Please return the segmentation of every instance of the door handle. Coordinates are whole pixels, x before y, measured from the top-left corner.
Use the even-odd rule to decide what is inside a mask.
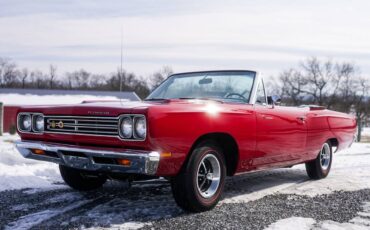
[[[297,119],[303,122],[306,120],[306,117],[302,116],[303,117],[297,117]]]
[[[271,120],[274,118],[272,116],[262,115],[262,119],[263,118],[267,120]]]

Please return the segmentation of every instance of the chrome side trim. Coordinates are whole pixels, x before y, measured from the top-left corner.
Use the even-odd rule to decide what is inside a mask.
[[[21,154],[26,158],[56,163],[79,169],[94,171],[119,172],[120,173],[137,174],[154,175],[156,174],[160,159],[160,155],[157,151],[135,150],[130,149],[120,150],[116,150],[101,148],[82,147],[52,143],[25,141],[16,141],[16,147]],[[96,158],[100,158],[109,160],[122,159],[126,159],[131,161],[131,166],[125,166],[117,164],[109,164],[96,162]],[[41,155],[33,153],[33,150],[42,150],[54,154],[54,156],[46,155]],[[79,154],[83,154],[85,156],[79,156]],[[73,153],[71,154],[65,154],[67,153]]]

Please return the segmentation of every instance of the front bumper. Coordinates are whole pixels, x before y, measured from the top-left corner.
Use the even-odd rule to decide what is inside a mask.
[[[130,149],[123,150],[107,149],[66,145],[62,144],[28,141],[17,141],[16,146],[19,152],[26,158],[44,161],[48,161],[74,168],[93,171],[113,172],[133,174],[154,175],[156,174],[160,159],[160,154],[154,151],[136,150],[128,150]],[[118,163],[118,159],[123,159],[131,163],[130,164],[122,165]]]

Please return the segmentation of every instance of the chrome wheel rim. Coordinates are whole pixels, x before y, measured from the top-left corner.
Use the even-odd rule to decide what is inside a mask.
[[[203,198],[209,198],[213,196],[217,191],[219,187],[220,183],[221,170],[219,161],[218,160],[213,154],[208,154],[203,157],[198,166],[197,175],[197,187],[198,191]]]
[[[325,143],[322,148],[320,152],[320,161],[321,167],[323,170],[327,170],[330,164],[331,160],[331,152],[329,144]]]

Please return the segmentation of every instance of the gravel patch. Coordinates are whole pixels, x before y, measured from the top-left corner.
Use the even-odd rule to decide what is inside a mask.
[[[347,222],[357,216],[358,212],[362,211],[362,203],[370,200],[370,189],[351,192],[345,192],[341,191],[326,195],[322,195],[314,197],[282,194],[272,195],[267,196],[258,200],[245,203],[223,204],[210,211],[196,214],[184,214],[174,218],[164,219],[154,222],[150,225],[144,227],[143,229],[237,229],[263,229],[280,219],[296,216],[309,218],[313,218],[317,221],[332,220],[340,223]]]
[[[142,227],[145,223],[144,229],[263,229],[278,220],[295,216],[299,217],[312,218],[317,221],[330,220],[341,223],[347,222],[362,212],[370,214],[369,210],[363,210],[363,202],[370,202],[370,189],[347,192],[341,191],[314,197],[286,194],[269,195],[257,200],[243,203],[222,203],[212,210],[204,213],[191,214],[183,212],[174,202],[168,183],[154,185],[135,185],[129,189],[122,185],[105,187],[96,191],[80,193],[69,189],[62,189],[46,191],[40,190],[17,190],[0,192],[0,230],[7,226],[11,229],[22,227],[29,229],[77,229],[93,227],[97,228],[126,227]]]
[[[74,229],[94,227],[99,227],[108,228],[114,225],[121,225],[128,222],[146,222],[156,220],[165,217],[170,217],[178,215],[183,212],[175,203],[168,183],[160,183],[156,185],[146,186],[145,184],[135,185],[129,188],[125,185],[120,183],[110,186],[105,186],[104,188],[88,192],[78,192],[71,189],[61,189],[46,191],[40,190],[38,191],[25,189],[0,192],[0,229],[20,229]],[[159,207],[162,211],[158,212]]]

